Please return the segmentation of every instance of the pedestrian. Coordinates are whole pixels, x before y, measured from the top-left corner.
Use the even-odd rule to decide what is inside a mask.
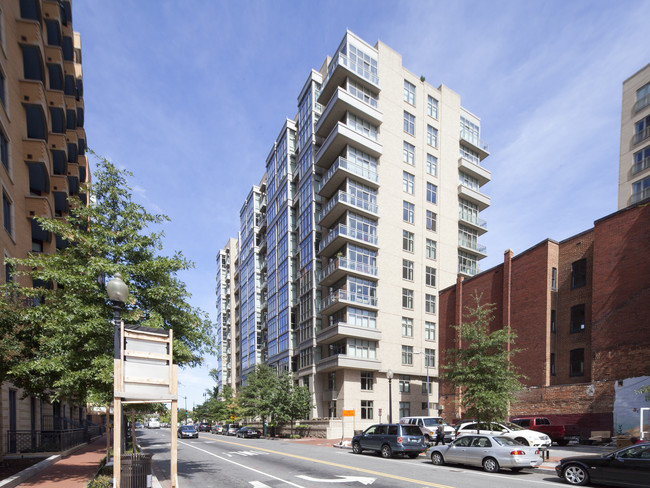
[[[442,442],[442,445],[445,445],[444,434],[444,427],[441,425],[439,425],[436,432],[436,440],[435,445],[437,446],[439,442]]]

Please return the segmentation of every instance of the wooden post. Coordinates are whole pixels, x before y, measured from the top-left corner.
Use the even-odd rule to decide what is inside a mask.
[[[177,428],[178,416],[177,407],[178,403],[177,400],[172,400],[171,405],[171,427],[170,431],[171,439],[171,472],[170,476],[171,480],[171,488],[176,488],[177,486],[177,439],[176,431],[178,427]]]

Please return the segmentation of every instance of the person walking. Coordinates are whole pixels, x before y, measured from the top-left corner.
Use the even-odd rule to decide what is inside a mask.
[[[442,442],[442,445],[445,445],[444,434],[444,427],[441,425],[439,425],[436,432],[436,440],[435,445],[437,446],[439,442]]]

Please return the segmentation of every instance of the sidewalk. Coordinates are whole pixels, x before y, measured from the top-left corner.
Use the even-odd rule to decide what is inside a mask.
[[[88,445],[84,446],[66,457],[53,456],[0,483],[0,487],[5,488],[17,486],[24,487],[57,488],[85,488],[87,484],[93,477],[98,470],[99,464],[106,454],[106,436],[101,436]]]

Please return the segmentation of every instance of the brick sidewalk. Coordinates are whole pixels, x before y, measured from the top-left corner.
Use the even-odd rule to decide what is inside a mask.
[[[18,486],[23,487],[56,488],[85,488],[87,484],[97,472],[100,463],[106,454],[106,440],[105,436],[101,436],[90,444],[46,468]]]

